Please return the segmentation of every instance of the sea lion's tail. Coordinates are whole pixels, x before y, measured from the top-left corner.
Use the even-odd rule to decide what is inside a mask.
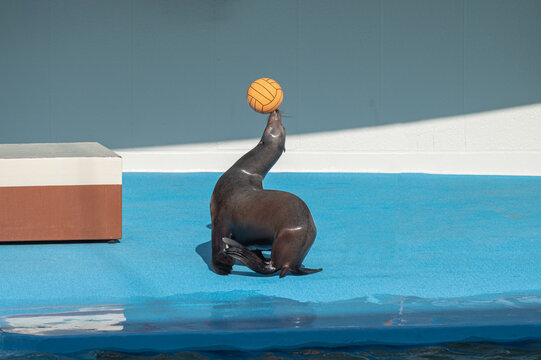
[[[225,237],[221,240],[227,245],[224,251],[224,253],[244,263],[247,267],[256,272],[262,274],[271,274],[277,271],[277,270],[270,261],[266,261],[261,258],[256,254],[246,248],[235,240]]]

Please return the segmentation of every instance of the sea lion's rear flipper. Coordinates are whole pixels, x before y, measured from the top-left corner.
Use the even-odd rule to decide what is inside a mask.
[[[244,263],[247,267],[256,272],[262,274],[272,274],[278,270],[272,265],[271,261],[265,261],[262,259],[255,253],[249,250],[239,243],[232,239],[225,237],[221,240],[227,245],[224,251],[224,253]]]
[[[318,269],[314,269],[303,267],[296,269],[289,269],[289,271],[299,275],[306,275],[315,273],[319,272],[323,270],[322,268]]]
[[[261,250],[252,250],[260,259],[264,261],[268,261],[269,259],[266,258],[263,254]]]
[[[312,269],[303,267],[298,269],[292,268],[286,265],[287,266],[282,267],[280,275],[280,278],[286,276],[288,271],[294,273],[292,274],[301,275],[306,275],[316,273],[322,271],[322,269]]]

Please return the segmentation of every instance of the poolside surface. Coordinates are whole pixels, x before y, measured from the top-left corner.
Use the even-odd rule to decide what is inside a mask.
[[[231,276],[218,276],[210,270],[210,195],[220,174],[149,174],[125,173],[123,180],[123,237],[118,244],[101,243],[22,245],[0,245],[0,350],[21,349],[67,352],[96,348],[128,350],[284,348],[313,344],[333,346],[367,343],[412,343],[458,341],[472,338],[505,341],[541,338],[541,177],[350,174],[268,174],[264,184],[265,188],[289,191],[301,197],[310,206],[319,234],[303,265],[325,270],[309,276],[260,276],[237,264]]]

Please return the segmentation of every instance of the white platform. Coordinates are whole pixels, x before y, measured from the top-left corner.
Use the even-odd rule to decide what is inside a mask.
[[[55,143],[33,144],[0,144],[0,187],[37,186],[60,185],[117,185],[122,184],[122,158],[99,143],[89,142],[87,143]]]

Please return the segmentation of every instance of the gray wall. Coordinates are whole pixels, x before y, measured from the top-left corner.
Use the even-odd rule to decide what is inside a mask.
[[[281,108],[287,115],[288,134],[357,128],[413,121],[536,103],[541,102],[541,0],[490,0],[468,1],[443,0],[387,1],[303,1],[205,0],[177,1],[108,0],[90,1],[0,0],[0,143],[67,141],[99,141],[112,148],[194,143],[259,137],[262,119],[246,105],[245,92],[251,81],[263,76],[275,78],[285,89],[285,99]]]

